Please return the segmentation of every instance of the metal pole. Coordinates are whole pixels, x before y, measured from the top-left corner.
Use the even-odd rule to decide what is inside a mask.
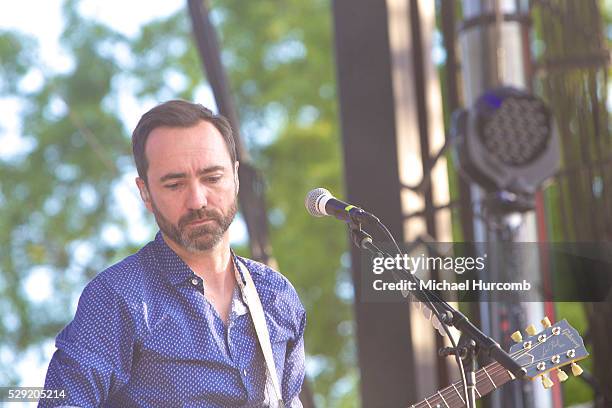
[[[415,89],[416,109],[418,119],[419,141],[421,159],[421,168],[424,179],[431,180],[433,170],[428,168],[430,153],[430,128],[428,114],[428,97],[426,88],[429,84],[423,55],[427,55],[423,45],[421,17],[419,7],[419,0],[409,0],[409,19],[411,31],[411,41],[413,52],[414,88]],[[439,239],[437,232],[436,210],[434,208],[434,196],[431,183],[422,191],[425,208],[424,220],[427,234],[435,239]],[[436,370],[438,385],[448,384],[450,380],[449,371],[444,361],[437,361]],[[441,336],[435,335],[434,338],[436,351],[445,346],[445,341]],[[440,275],[438,269],[431,269],[431,279],[440,280]]]
[[[471,106],[479,95],[489,89],[501,84],[525,88],[526,84],[523,60],[524,55],[521,25],[524,21],[526,10],[521,2],[506,0],[462,0],[464,20],[460,29],[459,40],[461,48],[462,72],[465,94],[465,106]],[[483,331],[502,342],[508,334],[500,328],[503,320],[509,323],[512,331],[523,329],[527,321],[539,321],[545,313],[540,303],[510,305],[507,307],[496,298],[485,298],[485,293],[480,304],[480,317]],[[523,216],[516,214],[498,216],[496,221],[503,226],[502,230],[491,230],[480,220],[474,219],[474,237],[477,242],[500,242],[506,240],[518,240],[524,242],[537,242],[535,217],[532,211]],[[547,408],[552,406],[552,400],[549,392],[528,383],[514,382],[492,394],[490,406],[496,408],[507,406]],[[505,267],[503,257],[496,257],[490,252],[489,257],[490,264],[489,279],[496,280],[495,276]],[[485,198],[483,190],[472,184],[471,195],[475,203],[482,202]],[[521,264],[516,269],[535,266]],[[499,268],[494,267],[497,261]],[[495,250],[490,246],[489,251]]]
[[[205,69],[206,76],[212,89],[219,112],[229,120],[234,133],[238,158],[240,162],[239,175],[241,182],[239,201],[242,213],[246,223],[249,236],[249,243],[252,256],[255,260],[265,263],[270,263],[267,217],[263,192],[263,181],[260,175],[251,162],[247,151],[240,135],[240,127],[237,113],[231,98],[228,80],[220,58],[220,51],[215,30],[208,17],[208,10],[203,0],[188,0],[188,7],[193,27],[193,31],[200,57]]]
[[[333,11],[337,75],[347,197],[349,202],[358,203],[381,217],[398,241],[404,238],[398,167],[395,113],[388,28],[388,10],[385,0],[336,0],[332,2]],[[410,304],[403,303],[366,302],[363,298],[362,274],[366,272],[361,267],[362,258],[359,249],[351,247],[351,264],[355,294],[355,310],[357,349],[360,372],[361,405],[365,407],[387,406],[392,407],[407,406],[417,398],[413,350],[410,328]]]

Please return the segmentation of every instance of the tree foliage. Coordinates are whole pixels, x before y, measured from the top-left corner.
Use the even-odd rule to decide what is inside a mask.
[[[0,160],[0,209],[3,214],[0,232],[0,283],[2,319],[0,326],[3,356],[0,374],[0,382],[8,384],[17,382],[14,366],[26,350],[55,335],[67,321],[68,314],[82,284],[105,264],[115,259],[120,250],[101,239],[102,230],[113,225],[124,227],[125,221],[119,218],[113,206],[111,190],[121,161],[129,152],[129,145],[119,120],[114,114],[103,109],[104,101],[111,93],[111,80],[120,70],[114,60],[104,56],[100,49],[101,41],[115,42],[123,40],[104,26],[80,18],[75,12],[71,2],[66,2],[65,11],[68,29],[61,40],[75,65],[68,75],[50,72],[39,60],[35,41],[18,33],[5,32],[0,37],[0,49],[3,71],[2,97],[18,101],[21,111],[21,153]],[[42,85],[32,92],[30,82],[34,76],[42,77]],[[32,293],[50,292],[50,296],[32,299],[28,296]]]
[[[53,72],[39,62],[36,41],[17,32],[0,32],[0,97],[17,99],[21,105],[21,136],[25,147],[21,155],[0,158],[0,223],[0,271],[2,356],[9,350],[13,357],[0,359],[0,384],[19,383],[14,366],[27,350],[53,338],[68,321],[83,285],[101,269],[136,249],[141,243],[131,242],[126,232],[130,221],[119,212],[114,189],[124,173],[134,170],[130,155],[129,132],[119,114],[121,84],[130,84],[137,98],[144,102],[181,98],[195,101],[204,83],[202,66],[192,40],[191,26],[186,10],[147,24],[136,38],[128,38],[99,22],[78,15],[76,0],[67,0],[63,7],[65,22],[62,44],[74,63],[68,73]],[[314,388],[319,400],[335,406],[354,406],[356,374],[352,341],[351,294],[347,266],[340,261],[348,243],[341,224],[311,219],[304,210],[303,199],[308,190],[321,185],[341,193],[341,167],[332,48],[330,7],[327,1],[288,0],[284,2],[225,0],[211,3],[212,17],[218,31],[224,61],[241,121],[241,132],[266,181],[272,246],[281,271],[294,283],[308,311],[306,345]],[[27,287],[47,275],[51,295],[41,300],[31,299]],[[34,74],[43,77],[42,85],[33,91],[23,84]],[[119,231],[119,238],[108,239],[108,230]]]

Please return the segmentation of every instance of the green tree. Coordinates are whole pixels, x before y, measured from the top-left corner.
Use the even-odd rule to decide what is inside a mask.
[[[2,95],[18,101],[21,107],[21,136],[24,146],[23,153],[0,161],[0,209],[3,215],[0,233],[0,283],[2,322],[0,329],[3,357],[0,373],[0,383],[7,385],[19,382],[13,367],[27,349],[40,347],[43,341],[54,337],[67,322],[69,312],[84,283],[105,266],[130,250],[129,245],[117,246],[102,239],[103,229],[114,226],[123,231],[127,223],[116,210],[112,194],[114,182],[129,160],[129,141],[116,114],[104,108],[106,100],[113,95],[111,80],[122,70],[115,59],[104,54],[106,48],[125,42],[124,38],[106,27],[83,19],[75,12],[74,2],[70,1],[64,5],[67,29],[62,36],[62,43],[74,62],[73,68],[66,74],[53,73],[39,62],[37,46],[33,40],[17,33],[4,32],[0,36],[0,56],[3,70]],[[47,275],[50,288],[40,288],[51,291],[49,298],[33,301],[28,297],[27,286],[45,285]],[[42,86],[33,91],[29,90],[28,75],[38,75],[44,77]]]
[[[185,10],[146,25],[136,39],[128,39],[104,25],[77,14],[77,0],[68,0],[63,5],[66,27],[61,42],[75,64],[68,73],[54,73],[39,64],[35,42],[16,33],[0,33],[0,52],[3,74],[0,84],[2,95],[18,98],[24,106],[22,136],[31,146],[22,156],[0,160],[0,209],[4,215],[0,232],[0,282],[2,319],[0,325],[1,347],[14,353],[14,358],[0,365],[0,383],[18,383],[12,366],[26,350],[54,337],[69,319],[71,309],[83,286],[94,274],[138,247],[125,233],[118,243],[105,240],[104,230],[126,231],[130,220],[124,219],[113,197],[113,189],[122,174],[134,170],[130,155],[129,131],[120,120],[118,83],[122,80],[134,85],[136,96],[144,101],[159,101],[177,97],[194,100],[204,83],[200,61],[193,45],[190,21]],[[273,251],[281,270],[295,284],[308,311],[306,345],[317,400],[333,406],[356,406],[356,375],[351,306],[352,299],[348,265],[341,263],[348,242],[341,223],[314,220],[304,211],[303,200],[309,189],[321,185],[341,194],[341,165],[332,48],[330,7],[327,1],[248,2],[234,0],[212,2],[212,16],[220,37],[223,61],[227,69],[245,140],[266,181]],[[24,288],[41,271],[51,276],[52,296],[42,302],[32,302]],[[34,70],[44,75],[41,88],[29,93],[20,88],[20,81]]]

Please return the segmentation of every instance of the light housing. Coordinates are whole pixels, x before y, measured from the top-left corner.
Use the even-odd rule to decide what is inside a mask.
[[[456,161],[460,171],[489,192],[507,192],[522,196],[532,196],[545,180],[555,174],[559,167],[560,155],[556,124],[550,111],[542,100],[527,92],[511,87],[503,87],[488,91],[477,99],[472,109],[455,112],[453,116],[453,126],[452,135],[455,146]]]

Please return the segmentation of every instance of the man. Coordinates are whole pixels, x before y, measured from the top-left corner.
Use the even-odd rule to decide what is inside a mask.
[[[283,401],[288,406],[302,407],[298,397],[304,377],[304,345],[305,312],[293,287],[281,274],[260,263],[235,256],[230,248],[228,229],[237,211],[238,163],[231,128],[226,120],[198,104],[175,100],[161,104],[143,115],[131,137],[138,176],[136,183],[145,206],[154,215],[160,230],[155,239],[139,251],[97,275],[83,290],[74,319],[56,337],[57,350],[50,363],[44,387],[65,390],[67,397],[63,400],[41,400],[40,406],[171,407],[262,407],[276,400],[250,311],[237,284],[244,276],[240,263],[248,269],[262,303]]]

